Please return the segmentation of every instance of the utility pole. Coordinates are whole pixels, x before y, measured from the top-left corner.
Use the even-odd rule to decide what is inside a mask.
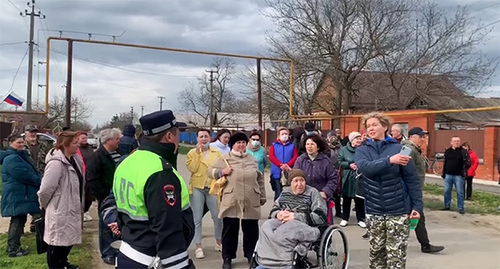
[[[261,131],[264,130],[263,127],[262,107],[262,89],[261,70],[261,60],[259,57],[256,61],[257,65],[257,89],[258,117],[258,124]]]
[[[130,110],[131,116],[131,121],[130,119],[131,124],[133,124],[134,114],[134,107],[133,106],[129,107],[131,108],[131,112]]]
[[[163,99],[164,99],[167,97],[159,96],[158,95],[160,107],[160,111],[162,111],[162,109]]]
[[[214,121],[213,105],[214,107],[213,100],[213,81],[214,83],[213,73],[217,73],[219,71],[215,70],[206,70],[206,72],[210,73],[210,80],[209,78],[210,84],[210,99],[209,116],[210,118],[209,121],[210,126],[209,129],[212,134],[213,129]]]
[[[27,3],[28,7],[31,7],[31,13],[28,13],[27,9],[19,14],[24,17],[26,16],[30,16],[30,26],[29,49],[28,77],[27,88],[27,100],[26,104],[27,104],[26,108],[27,112],[32,110],[32,85],[33,69],[33,65],[34,37],[34,17],[38,17],[43,20],[46,16],[40,13],[42,12],[35,13],[35,0],[31,0],[31,4],[30,2]]]
[[[75,98],[74,105],[74,127],[73,125],[74,130],[77,130],[77,108],[78,102],[77,98]]]
[[[144,111],[144,106],[141,106],[141,117],[143,117]]]

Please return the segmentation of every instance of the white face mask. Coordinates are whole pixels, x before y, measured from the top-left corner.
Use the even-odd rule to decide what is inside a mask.
[[[203,148],[206,149],[208,149],[210,145],[210,143],[205,143],[207,144],[203,144]]]
[[[255,147],[259,147],[261,145],[260,142],[261,141],[251,141],[252,146]]]
[[[289,137],[288,135],[281,135],[280,139],[283,143],[288,141]]]

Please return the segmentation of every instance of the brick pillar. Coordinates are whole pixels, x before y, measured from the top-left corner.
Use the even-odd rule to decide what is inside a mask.
[[[489,180],[498,180],[497,164],[498,154],[497,150],[499,141],[498,133],[500,129],[500,123],[489,123],[485,126],[484,133],[484,170],[485,174],[484,175],[484,179]]]

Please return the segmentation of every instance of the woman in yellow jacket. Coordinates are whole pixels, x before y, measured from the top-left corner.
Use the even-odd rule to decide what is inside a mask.
[[[194,217],[195,227],[195,235],[194,239],[196,246],[195,254],[196,258],[201,259],[205,257],[202,247],[202,220],[204,213],[205,203],[211,214],[214,224],[214,230],[216,242],[215,251],[222,251],[221,241],[222,227],[222,221],[218,217],[218,206],[217,197],[209,194],[210,182],[215,179],[207,178],[207,170],[216,160],[222,156],[218,149],[210,147],[210,132],[204,128],[197,131],[197,144],[196,148],[190,150],[187,155],[186,165],[191,174],[189,189],[191,195],[190,199]]]

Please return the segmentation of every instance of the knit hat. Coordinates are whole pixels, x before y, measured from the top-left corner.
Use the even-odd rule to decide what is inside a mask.
[[[301,177],[305,179],[306,177],[304,173],[301,169],[293,169],[289,171],[288,174],[287,184],[290,185],[291,181],[295,178],[297,177]]]
[[[355,138],[363,136],[358,132],[351,132],[348,136],[350,142],[352,142]]]
[[[229,146],[231,150],[233,146],[236,142],[241,141],[245,141],[247,144],[249,140],[246,134],[241,132],[238,132],[234,134],[229,138]]]

